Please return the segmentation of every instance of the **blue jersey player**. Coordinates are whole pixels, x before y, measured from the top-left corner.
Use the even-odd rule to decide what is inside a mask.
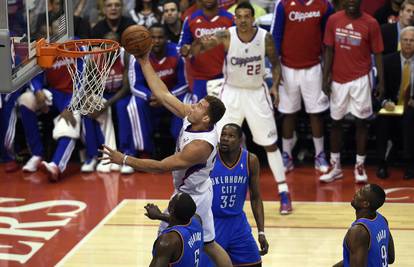
[[[168,208],[169,214],[169,226],[164,230],[161,233],[154,243],[153,250],[153,258],[149,267],[164,266],[182,267],[193,266],[198,266],[203,253],[203,230],[201,220],[199,216],[195,214],[196,210],[196,204],[188,193],[178,193],[170,200]],[[161,212],[157,206],[153,204],[147,204],[145,208],[147,212],[146,215],[151,219],[160,219]]]
[[[375,267],[380,266],[385,267],[393,263],[395,259],[394,247],[394,243],[389,229],[387,220],[376,210],[381,207],[385,201],[385,192],[381,187],[375,184],[368,184],[363,187],[355,194],[351,204],[356,209],[356,221],[353,222],[344,239],[343,246],[343,261],[338,263],[333,267],[345,267],[352,266]]]
[[[242,137],[242,129],[236,124],[231,123],[224,126],[221,134],[219,148],[215,164],[210,176],[213,186],[213,202],[212,206],[216,236],[216,241],[224,248],[231,258],[233,265],[252,266],[261,266],[261,259],[260,255],[266,254],[269,246],[264,233],[264,214],[263,205],[260,193],[259,182],[259,176],[260,168],[258,158],[254,155],[241,147]],[[247,191],[250,191],[250,200],[252,209],[257,226],[260,246],[262,250],[260,252],[253,236],[251,228],[244,213],[243,208],[246,198]]]

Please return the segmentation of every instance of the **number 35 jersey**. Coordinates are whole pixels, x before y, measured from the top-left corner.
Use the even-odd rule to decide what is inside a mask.
[[[228,28],[230,35],[230,43],[223,67],[223,71],[225,82],[228,86],[245,89],[260,89],[263,83],[265,74],[265,39],[267,32],[260,28],[256,28],[256,32],[251,41],[249,42],[244,42],[240,40],[236,26]]]
[[[249,151],[242,149],[238,160],[234,166],[227,166],[220,157],[220,153],[218,152],[214,167],[210,174],[210,178],[213,185],[213,198],[212,209],[214,217],[225,217],[238,215],[242,213],[245,200],[250,181],[248,158]]]

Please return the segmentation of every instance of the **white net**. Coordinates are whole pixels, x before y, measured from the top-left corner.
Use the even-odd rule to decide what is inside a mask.
[[[104,107],[103,95],[105,88],[106,82],[111,70],[111,68],[119,56],[119,49],[114,49],[117,43],[89,41],[82,41],[80,42],[74,42],[67,44],[63,44],[59,47],[61,50],[75,52],[81,52],[85,54],[77,58],[64,56],[67,68],[72,78],[73,84],[73,94],[68,109],[74,112],[80,112],[83,116],[100,110]]]

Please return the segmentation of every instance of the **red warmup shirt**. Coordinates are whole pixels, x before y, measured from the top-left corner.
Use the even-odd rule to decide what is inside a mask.
[[[361,17],[354,19],[347,16],[343,10],[329,17],[327,24],[324,39],[325,45],[333,47],[334,51],[332,74],[333,81],[340,83],[346,83],[359,78],[369,73],[372,67],[371,60],[371,55],[383,52],[383,40],[378,22],[368,14],[363,12]]]
[[[329,8],[330,4],[325,0],[314,0],[306,2],[298,0],[285,0],[280,2],[281,7],[277,7],[284,10],[284,23],[283,36],[281,46],[281,59],[283,64],[288,67],[298,69],[310,67],[320,63],[324,25],[323,20],[332,12]],[[277,15],[275,20],[278,20]]]
[[[73,89],[73,86],[72,79],[67,68],[65,62],[68,60],[72,60],[70,59],[65,59],[59,58],[59,59],[55,61],[55,62],[51,68],[45,70],[45,74],[47,82],[49,88],[53,88],[60,91],[67,93],[72,93]]]

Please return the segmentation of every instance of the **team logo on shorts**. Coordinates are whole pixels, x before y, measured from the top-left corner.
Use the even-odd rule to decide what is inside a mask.
[[[277,135],[277,133],[276,129],[271,131],[270,131],[267,136],[269,138],[270,138]]]

